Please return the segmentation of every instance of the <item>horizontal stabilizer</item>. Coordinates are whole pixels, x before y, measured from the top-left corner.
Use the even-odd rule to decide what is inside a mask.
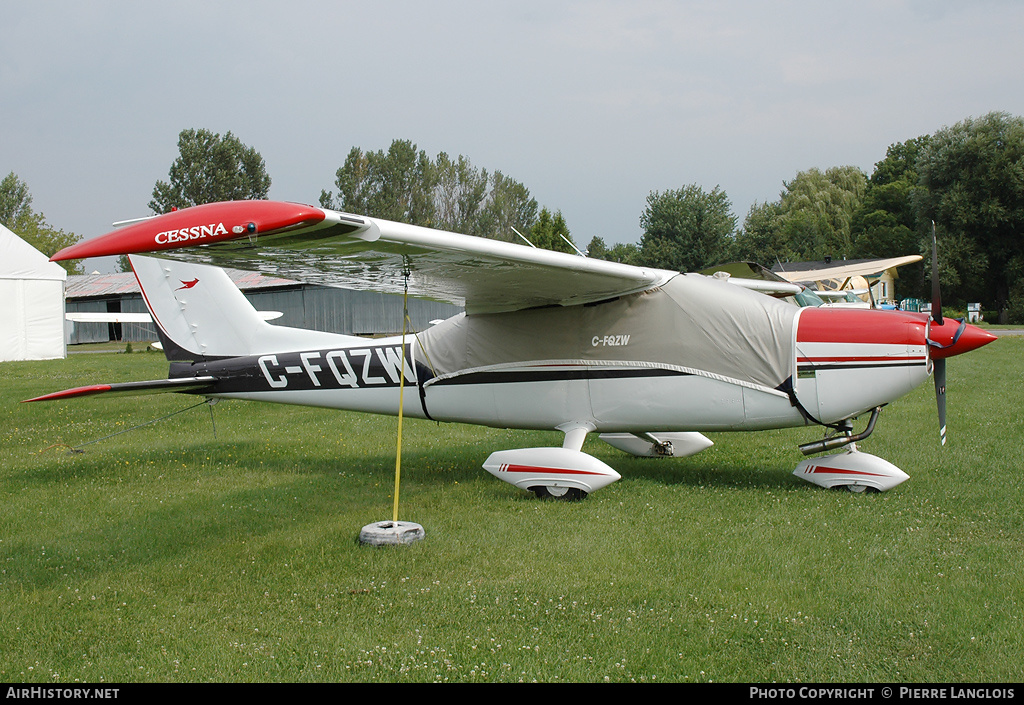
[[[68,312],[65,316],[66,320],[77,323],[153,323],[153,318],[149,313],[115,312]],[[283,312],[275,311],[257,311],[260,318],[265,321],[275,320],[283,316]]]
[[[66,320],[77,323],[152,323],[152,317],[147,313],[117,312],[69,312],[65,314]]]
[[[199,377],[195,378],[187,378],[156,380],[122,383],[90,385],[56,392],[23,401],[23,402],[52,401],[94,395],[104,393],[111,393],[121,395],[140,395],[175,392],[180,393],[198,393],[211,389],[217,380],[213,377]]]

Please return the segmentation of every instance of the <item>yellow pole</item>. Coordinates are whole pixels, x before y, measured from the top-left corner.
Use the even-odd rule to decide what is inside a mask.
[[[400,481],[401,453],[404,397],[406,335],[408,315],[407,310],[408,284],[408,273],[405,277],[405,287],[403,303],[403,324],[401,354],[400,379],[400,391],[398,417],[398,431],[396,460],[393,520],[396,525],[399,521],[398,516]]]

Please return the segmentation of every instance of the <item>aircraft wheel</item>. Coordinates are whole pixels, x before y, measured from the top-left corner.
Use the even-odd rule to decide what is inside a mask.
[[[860,494],[865,493],[874,493],[879,491],[875,488],[864,485],[858,485],[852,484],[845,486],[848,491],[852,493]]]
[[[584,499],[588,494],[582,490],[575,488],[541,486],[531,488],[537,497],[541,499],[551,499],[563,501],[578,501]]]

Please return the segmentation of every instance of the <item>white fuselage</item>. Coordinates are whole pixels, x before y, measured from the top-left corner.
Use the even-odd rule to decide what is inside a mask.
[[[813,422],[834,423],[899,398],[928,378],[929,368],[923,325],[904,316],[899,321],[898,334],[879,337],[877,324],[902,315],[875,311],[826,311],[800,310],[790,340],[780,343],[787,348],[789,388],[775,388],[670,361],[615,359],[583,359],[579,350],[567,351],[563,359],[505,361],[439,374],[432,368],[429,351],[415,335],[406,337],[404,357],[402,337],[366,340],[352,346],[354,338],[338,336],[339,347],[259,355],[206,364],[203,369],[223,379],[225,369],[248,370],[241,383],[223,382],[211,396],[333,408],[383,414],[398,414],[399,392],[403,392],[404,416],[509,428],[552,429],[574,423],[601,432],[730,431],[791,427]],[[572,322],[572,310],[564,311],[567,326]]]

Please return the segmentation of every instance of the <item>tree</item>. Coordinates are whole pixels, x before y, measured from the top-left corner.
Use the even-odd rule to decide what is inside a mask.
[[[153,198],[148,205],[154,213],[165,213],[174,209],[221,201],[266,199],[271,183],[263,158],[255,149],[245,145],[229,131],[223,137],[204,129],[186,129],[181,132],[178,139],[179,155],[170,168],[169,182],[157,181],[153,190]]]
[[[434,168],[436,177],[435,182],[433,227],[454,232],[481,236],[481,213],[488,191],[489,177],[487,171],[474,168],[468,159],[461,155],[455,160],[450,159],[446,153],[442,152],[437,156]]]
[[[536,222],[529,231],[528,238],[533,245],[540,248],[574,254],[577,252],[573,248],[563,237],[571,240],[569,230],[560,211],[552,215],[547,208],[543,208]]]
[[[507,241],[520,241],[512,229],[524,233],[532,227],[538,216],[538,204],[524,185],[506,176],[498,171],[494,171],[490,181],[491,187],[481,212],[480,225],[481,234],[489,238]]]
[[[356,146],[351,149],[342,167],[336,171],[335,191],[321,191],[320,203],[323,207],[471,235],[518,242],[514,229],[526,235],[537,222],[538,205],[525,186],[497,171],[492,172],[474,167],[468,158],[461,155],[454,159],[442,151],[434,160],[408,140],[394,140],[387,151],[364,152]]]
[[[728,259],[736,223],[728,196],[717,186],[708,193],[695,183],[676,190],[650,193],[647,200],[647,206],[639,221],[644,231],[640,244],[640,258],[645,265],[677,271],[696,271]]]
[[[47,223],[44,214],[35,212],[31,207],[32,197],[27,185],[12,172],[0,182],[0,222],[6,227],[45,255],[52,256],[58,251],[78,241],[79,237],[73,233],[52,227]],[[70,274],[79,274],[83,272],[80,259],[58,263]]]
[[[607,246],[603,239],[599,236],[593,236],[584,253],[590,258],[606,260],[609,253]]]
[[[396,221],[427,226],[433,219],[433,193],[436,181],[434,165],[424,152],[407,140],[394,140],[386,153],[382,151],[364,153],[358,146],[351,149],[343,165],[336,171],[337,201],[330,192],[321,192],[321,206]]]
[[[635,243],[617,243],[609,249],[601,237],[595,236],[587,247],[586,254],[590,258],[626,264],[640,265],[640,249]]]
[[[931,138],[924,136],[892,145],[887,150],[885,159],[875,164],[875,169],[868,181],[862,204],[853,216],[851,227],[857,257],[889,257],[920,253],[920,235],[923,231],[917,215],[915,201],[919,177],[916,164],[921,151]]]
[[[770,268],[777,262],[792,261],[794,254],[782,237],[780,222],[782,211],[781,202],[777,202],[754,203],[749,210],[741,230],[737,233],[732,253],[729,259],[755,262]]]
[[[944,275],[958,280],[953,291],[953,299],[988,302],[1000,308],[1000,321],[1005,321],[1010,292],[1024,275],[1024,118],[995,111],[977,119],[968,119],[936,132],[922,150],[917,163],[921,188],[917,200],[918,217],[924,221],[935,221],[940,241],[940,256],[944,264]]]
[[[32,213],[32,197],[26,184],[11,171],[0,183],[0,223],[13,230],[12,225],[23,219],[30,217]]]
[[[901,268],[901,291],[903,295],[930,298],[930,292],[926,291],[924,284],[925,261],[929,261],[931,233],[928,223],[920,221],[915,204],[919,190],[917,164],[921,151],[931,138],[926,135],[889,146],[884,159],[876,163],[874,170],[867,182],[864,197],[851,222],[851,235],[853,242],[853,256],[857,258],[885,258],[917,254],[926,255],[924,261]]]
[[[780,196],[779,235],[794,257],[801,260],[820,260],[830,256],[837,259],[853,256],[853,242],[851,226],[854,213],[860,208],[866,188],[867,177],[859,168],[851,166],[831,168],[823,172],[816,168],[798,173],[792,181],[784,182],[785,189]]]

